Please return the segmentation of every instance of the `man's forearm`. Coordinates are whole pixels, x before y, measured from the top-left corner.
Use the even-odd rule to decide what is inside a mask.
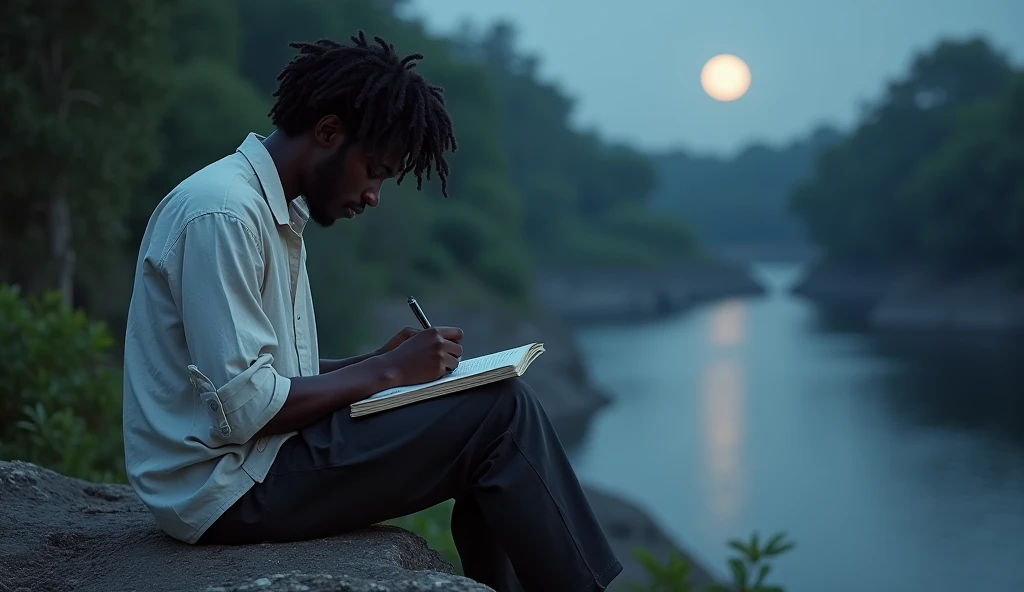
[[[330,372],[314,376],[292,378],[289,392],[285,403],[280,410],[255,436],[261,437],[296,431],[316,422],[337,410],[397,384],[397,373],[384,356],[373,356]]]
[[[319,374],[326,374],[340,369],[366,360],[378,355],[378,352],[372,352],[342,359],[327,359],[321,358],[319,361]]]

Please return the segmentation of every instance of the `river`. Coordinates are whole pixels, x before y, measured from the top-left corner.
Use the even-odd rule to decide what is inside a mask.
[[[639,501],[682,547],[724,576],[730,538],[785,530],[798,547],[778,560],[768,581],[784,585],[788,592],[950,592],[1024,589],[1024,353],[982,337],[973,341],[915,337],[882,337],[836,321],[788,291],[802,270],[797,265],[757,265],[756,272],[769,289],[767,296],[714,302],[659,322],[587,326],[576,335],[592,376],[615,400],[596,417],[585,439],[572,455],[581,479]]]

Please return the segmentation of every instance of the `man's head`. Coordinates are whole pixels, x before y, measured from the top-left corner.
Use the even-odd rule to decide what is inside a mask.
[[[279,75],[280,86],[274,95],[277,99],[270,113],[274,125],[289,137],[302,139],[304,147],[299,181],[301,192],[307,199],[312,221],[327,227],[338,218],[355,216],[366,206],[375,207],[379,201],[381,185],[386,178],[397,177],[397,184],[411,171],[417,178],[417,188],[421,190],[424,173],[429,180],[432,167],[441,181],[442,194],[447,198],[447,177],[449,169],[443,153],[457,148],[450,118],[445,108],[442,88],[431,84],[413,70],[420,53],[399,58],[392,46],[377,36],[370,45],[361,30],[348,46],[325,40],[309,43],[292,43],[300,52]]]

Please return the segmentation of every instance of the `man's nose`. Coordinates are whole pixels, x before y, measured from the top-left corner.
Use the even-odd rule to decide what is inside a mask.
[[[363,198],[364,203],[370,207],[376,207],[379,203],[379,194],[380,194],[379,190],[369,190],[364,193]]]

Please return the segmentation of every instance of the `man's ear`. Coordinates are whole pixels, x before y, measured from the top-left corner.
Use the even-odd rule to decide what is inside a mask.
[[[314,138],[318,145],[324,148],[331,149],[335,148],[343,142],[345,137],[345,132],[339,117],[333,114],[325,116],[319,120],[314,129]]]

